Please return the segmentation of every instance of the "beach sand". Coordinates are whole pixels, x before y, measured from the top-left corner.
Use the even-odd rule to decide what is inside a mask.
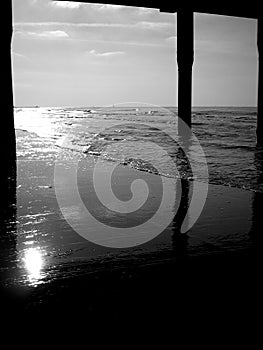
[[[217,185],[209,185],[208,197],[203,212],[194,226],[185,234],[181,234],[178,229],[177,216],[161,234],[147,243],[135,247],[118,249],[103,247],[88,241],[75,232],[65,220],[58,206],[54,185],[54,163],[42,161],[18,161],[18,168],[16,205],[5,221],[6,234],[1,245],[2,284],[3,288],[2,309],[9,315],[52,315],[80,315],[95,322],[111,322],[117,320],[138,318],[143,319],[174,317],[184,322],[191,316],[191,322],[197,322],[200,314],[205,314],[206,318],[227,314],[228,322],[233,317],[238,318],[256,307],[260,293],[260,270],[259,266],[262,225],[262,214],[263,194]],[[143,178],[154,187],[160,176],[120,166],[118,168],[117,186],[122,194],[128,175],[134,173]],[[89,194],[87,182],[93,164],[89,164],[80,174],[79,187],[80,192]]]

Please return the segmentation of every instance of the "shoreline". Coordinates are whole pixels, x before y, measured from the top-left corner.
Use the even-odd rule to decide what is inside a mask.
[[[132,314],[135,309],[139,313],[143,308],[139,291],[148,296],[144,301],[148,309],[158,293],[165,305],[165,295],[173,293],[186,300],[193,288],[200,299],[204,299],[206,288],[212,288],[214,296],[218,296],[226,288],[234,293],[242,286],[241,294],[248,293],[247,286],[258,283],[260,248],[262,226],[261,211],[263,200],[263,194],[244,190],[217,185],[210,185],[206,205],[199,219],[192,229],[185,235],[180,234],[176,228],[176,223],[172,222],[164,232],[149,242],[134,248],[117,249],[102,247],[89,242],[75,233],[65,221],[58,208],[54,191],[52,162],[34,161],[21,161],[18,168],[16,220],[5,248],[11,251],[5,262],[7,270],[2,281],[5,286],[3,294],[9,308],[28,314],[34,313],[63,312],[65,307],[73,313],[80,307],[87,309],[95,318],[106,310],[117,319],[122,316],[126,307]],[[43,252],[44,266],[35,279],[30,281],[29,273],[23,265],[23,254],[30,249],[37,247]],[[125,184],[127,174],[124,169],[119,169],[118,176],[119,182],[123,178]],[[149,182],[154,182],[155,174],[143,173]],[[109,298],[115,300],[114,311]],[[133,299],[131,305],[124,300]],[[103,303],[99,295],[105,298]]]

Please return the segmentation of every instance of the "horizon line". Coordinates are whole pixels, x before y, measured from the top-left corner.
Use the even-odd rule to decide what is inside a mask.
[[[147,105],[148,104],[142,105],[138,104],[138,105],[135,104],[131,106],[132,103],[123,104],[119,103],[120,104],[104,105],[87,105],[77,106],[79,105],[71,106],[65,106],[67,105],[61,106],[54,106],[27,105],[23,105],[13,106],[13,108],[108,108],[129,107],[137,107],[146,108],[150,107],[155,108],[153,107],[170,108],[178,108],[178,106],[172,105],[155,105],[151,104]],[[253,105],[200,105],[195,105],[191,107],[194,108],[257,108],[257,106]]]

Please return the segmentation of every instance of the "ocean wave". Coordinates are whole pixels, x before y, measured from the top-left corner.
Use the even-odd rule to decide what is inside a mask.
[[[16,137],[23,137],[27,136],[27,137],[29,136],[34,137],[38,137],[37,133],[30,131],[29,131],[26,129],[19,128],[15,128]]]
[[[221,148],[226,149],[232,150],[239,149],[250,151],[255,151],[255,146],[249,145],[220,145]]]
[[[107,162],[115,162],[123,166],[133,167],[139,171],[145,171],[160,176],[176,177],[173,172],[164,166],[162,171],[157,172],[148,164],[139,159],[139,154],[127,159],[118,152],[122,141],[148,141],[169,147],[174,145],[168,144],[168,140],[159,139],[155,129],[168,129],[176,134],[176,107],[167,113],[157,108],[126,107],[104,108],[93,107],[75,108],[65,108],[31,109],[20,108],[15,111],[17,115],[16,134],[18,142],[18,154],[21,150],[24,159],[37,159],[50,151],[50,155],[54,151],[64,153],[65,157],[75,157],[75,153],[84,157],[100,157]],[[251,162],[256,162],[256,158],[262,159],[262,156],[255,156],[256,150],[255,141],[256,109],[250,108],[213,108],[205,108],[193,109],[193,130],[202,145],[207,156],[210,176],[209,182],[229,186],[257,190],[261,190],[262,186],[256,180],[261,165],[251,167]],[[110,129],[98,134],[99,130],[104,130],[107,120],[116,125],[123,121],[131,124],[117,130]],[[102,151],[107,143],[116,147],[116,154],[108,154]],[[138,128],[138,124],[148,124],[149,127]],[[182,175],[187,177],[187,173],[180,169]],[[68,135],[69,131],[74,135]],[[221,175],[217,174],[220,169]],[[176,159],[176,152],[173,153]],[[165,164],[164,160],[159,160]],[[176,164],[179,168],[181,164]]]

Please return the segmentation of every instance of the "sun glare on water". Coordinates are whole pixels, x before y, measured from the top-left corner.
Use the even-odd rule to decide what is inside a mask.
[[[25,267],[27,271],[29,281],[32,282],[36,282],[40,280],[41,278],[41,271],[43,267],[43,256],[41,251],[37,248],[29,248],[25,253],[24,261]]]

